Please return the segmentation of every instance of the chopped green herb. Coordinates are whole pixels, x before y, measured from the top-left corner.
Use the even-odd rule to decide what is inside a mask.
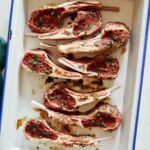
[[[32,131],[35,132],[36,130],[36,128],[32,128]]]
[[[114,63],[114,59],[112,57],[108,56],[105,57],[107,57],[106,61],[112,63]]]
[[[98,126],[102,126],[103,125],[101,121],[96,121],[95,120],[94,125]]]
[[[114,36],[112,37],[115,42],[117,42],[117,38],[118,37]]]
[[[48,77],[45,82],[45,84],[50,83],[54,80],[52,77]]]
[[[68,22],[68,24],[71,24],[73,22]]]
[[[79,80],[74,82],[74,85],[77,86],[82,85],[83,84],[83,80],[81,79]]]
[[[29,59],[29,63],[33,63],[31,64],[36,65],[41,62],[40,58],[36,55],[34,55],[30,58],[32,59]]]
[[[109,47],[110,49],[114,47],[114,44],[113,43],[109,43]]]
[[[39,146],[37,146],[37,150],[39,150]]]
[[[86,32],[85,30],[84,35],[87,35],[87,31]]]
[[[103,80],[101,79],[100,79],[98,81],[98,85],[99,83],[102,87],[103,84]]]
[[[44,22],[42,18],[39,18],[39,20],[37,20],[37,24],[39,27],[43,26]]]

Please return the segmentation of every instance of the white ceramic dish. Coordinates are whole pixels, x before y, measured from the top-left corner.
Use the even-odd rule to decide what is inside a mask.
[[[5,78],[5,84],[3,100],[2,122],[1,129],[1,150],[35,150],[38,146],[35,144],[29,144],[24,137],[23,132],[23,126],[18,130],[16,130],[16,124],[18,119],[28,115],[28,118],[37,116],[37,112],[33,111],[30,105],[32,99],[42,100],[43,93],[47,89],[49,85],[45,85],[45,78],[33,73],[28,73],[20,67],[20,63],[23,55],[26,49],[30,48],[35,48],[39,47],[39,41],[29,37],[26,37],[24,34],[27,29],[27,22],[28,18],[32,11],[40,7],[40,3],[37,1],[26,0],[22,1],[18,0],[12,0],[12,17],[10,17],[10,28],[12,32],[11,40],[10,38],[9,43],[9,50],[7,62],[7,66]],[[112,103],[117,106],[122,113],[123,117],[123,121],[122,126],[112,135],[115,135],[114,138],[108,140],[100,143],[100,150],[131,150],[133,145],[132,146],[135,125],[137,105],[139,93],[139,89],[141,74],[141,67],[143,55],[144,43],[146,28],[148,4],[148,0],[113,0],[115,1],[107,0],[101,0],[102,3],[106,5],[119,6],[121,11],[118,13],[106,12],[102,12],[103,19],[104,23],[111,21],[120,21],[126,23],[129,27],[131,31],[131,39],[127,47],[127,52],[122,56],[119,51],[115,54],[119,59],[121,68],[117,78],[113,81],[109,82],[105,82],[106,86],[110,86],[110,84],[120,83],[121,87],[119,90],[111,95]],[[59,3],[64,2],[64,0],[43,0],[44,3]],[[106,136],[109,134],[102,133],[98,136]]]

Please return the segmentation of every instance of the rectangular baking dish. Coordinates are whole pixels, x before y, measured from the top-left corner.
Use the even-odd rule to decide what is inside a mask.
[[[27,21],[32,11],[40,7],[40,3],[38,1],[24,0],[12,0],[12,5],[11,9],[9,30],[8,39],[8,49],[7,62],[5,74],[5,80],[3,96],[3,103],[1,113],[1,141],[0,150],[36,150],[38,145],[30,145],[24,137],[23,132],[23,126],[18,130],[16,130],[16,125],[18,118],[22,118],[26,116],[30,119],[38,114],[33,111],[30,105],[30,101],[33,99],[42,100],[43,93],[49,86],[44,84],[45,78],[35,74],[25,72],[21,67],[20,64],[23,55],[26,49],[39,47],[39,41],[26,36],[24,32],[28,30]],[[119,6],[121,11],[118,13],[106,12],[102,12],[103,20],[104,24],[109,21],[120,21],[126,23],[129,27],[131,31],[131,38],[129,44],[127,45],[127,49],[126,54],[122,55],[118,52],[120,56],[119,59],[121,67],[119,74],[116,80],[114,80],[114,84],[118,82],[121,86],[121,89],[111,95],[112,104],[117,105],[118,109],[122,112],[123,118],[123,122],[120,128],[114,133],[114,137],[104,142],[100,142],[100,149],[103,150],[135,150],[136,138],[136,132],[137,128],[141,94],[142,90],[142,83],[146,50],[147,31],[148,25],[149,20],[147,18],[149,2],[148,0],[101,0],[102,4],[113,6]],[[66,1],[64,0],[43,0],[44,3],[51,3],[56,4],[61,3]]]

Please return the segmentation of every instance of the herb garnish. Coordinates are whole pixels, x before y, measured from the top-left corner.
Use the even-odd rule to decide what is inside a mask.
[[[40,62],[41,62],[40,58],[36,55],[34,55],[30,58],[32,59],[29,59],[29,63],[33,63],[31,64],[36,65]]]
[[[110,49],[114,47],[114,45],[111,41],[111,43],[108,44],[110,45],[108,45]]]
[[[44,22],[42,18],[39,18],[39,20],[37,20],[37,23],[39,27],[43,26]]]
[[[45,84],[50,83],[54,80],[53,78],[49,76],[45,81]]]

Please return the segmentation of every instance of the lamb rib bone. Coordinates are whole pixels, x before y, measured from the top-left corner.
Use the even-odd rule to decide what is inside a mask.
[[[91,112],[87,114],[76,115],[72,115],[62,114],[58,112],[56,112],[52,110],[47,109],[44,105],[39,103],[35,101],[33,101],[32,100],[31,105],[34,109],[39,109],[44,111],[48,113],[48,118],[45,120],[53,120],[60,124],[62,127],[62,128],[67,126],[71,128],[75,126],[77,127],[84,128],[90,128],[95,127],[103,129],[105,131],[113,131],[117,129],[120,126],[121,122],[121,115],[119,111],[118,111],[116,107],[109,104],[102,104]]]
[[[93,102],[97,102],[97,103],[106,98],[113,92],[119,88],[121,87],[118,84],[113,87],[109,89],[102,90],[97,92],[87,93],[82,93],[76,92],[68,88],[66,84],[64,82],[60,82],[53,85],[48,89],[44,95],[44,105],[49,109],[61,110],[66,111],[79,111],[79,107],[84,106],[82,105],[88,104]]]
[[[109,137],[98,139],[96,139],[92,137],[86,136],[80,137],[76,137],[60,132],[54,130],[49,126],[45,120],[38,120],[32,119],[27,122],[24,129],[24,134],[27,139],[32,142],[36,141],[40,141],[38,142],[51,146],[49,145],[54,145],[56,146],[61,145],[65,147],[74,147],[72,146],[78,147],[83,146],[81,147],[90,146],[98,146],[98,142],[100,142],[109,139],[113,137]]]
[[[62,64],[74,70],[84,74],[87,74],[87,76],[97,76],[98,78],[105,79],[110,79],[116,78],[117,75],[119,70],[119,61],[115,58],[110,57],[112,56],[104,55],[99,55],[92,59],[92,61],[89,57],[89,61],[83,62],[78,61],[70,60],[66,58],[62,57],[61,57],[57,60]]]
[[[67,79],[71,79],[75,80],[82,79],[83,77],[83,75],[79,73],[65,70],[54,64],[48,57],[48,55],[45,51],[41,50],[27,50],[25,53],[25,54],[22,61],[22,67],[28,71],[33,72],[35,72],[41,75],[56,77],[61,78]]]
[[[88,2],[94,5],[95,4],[102,5],[98,7],[102,8],[100,9],[106,11],[110,11],[119,12],[120,10],[120,8],[118,7],[111,6],[107,6],[103,5],[96,1],[86,1],[88,5]],[[64,7],[68,5],[71,5],[77,2],[82,2],[84,1],[78,0],[76,0],[72,2],[63,3],[59,5],[55,6],[49,5],[43,5],[43,8],[47,9],[48,8],[54,8],[59,6],[60,7]],[[85,1],[83,2],[85,3]]]
[[[84,40],[80,41],[77,41],[63,45],[50,45],[41,42],[40,44],[45,47],[50,49],[51,50],[56,50],[56,49],[60,52],[66,54],[86,53],[95,52],[106,53],[110,53],[119,48],[126,45],[128,41],[130,34],[128,27],[123,23],[119,22],[109,22],[105,27],[100,35],[91,39]]]

